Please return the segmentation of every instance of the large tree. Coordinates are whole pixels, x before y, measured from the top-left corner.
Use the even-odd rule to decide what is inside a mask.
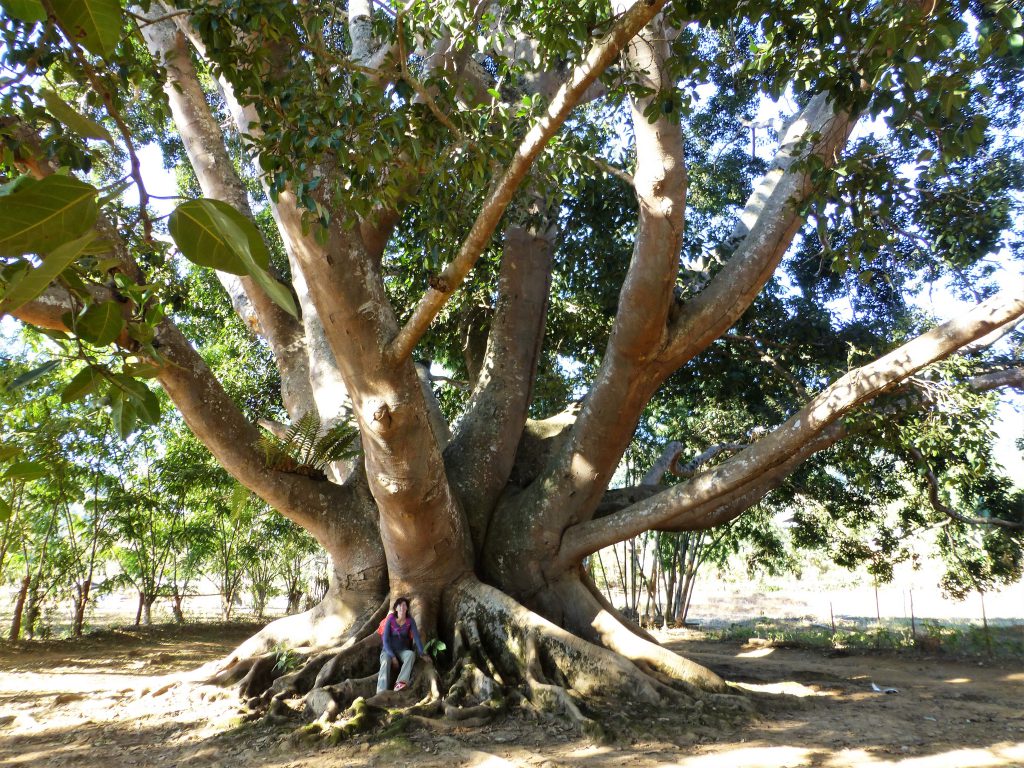
[[[590,553],[648,530],[702,530],[734,520],[777,489],[801,496],[787,481],[826,454],[847,491],[871,471],[836,450],[849,440],[862,461],[900,459],[894,425],[911,424],[922,463],[934,477],[942,430],[923,414],[949,412],[950,395],[1021,383],[1020,366],[983,349],[1024,315],[1020,288],[994,293],[983,280],[990,258],[1012,259],[1020,177],[1021,18],[1009,2],[774,2],[390,3],[269,0],[145,3],[123,10],[117,0],[2,0],[5,194],[0,201],[5,311],[52,334],[84,366],[68,396],[106,395],[122,433],[155,416],[156,399],[142,379],[154,376],[191,429],[235,479],[318,539],[333,562],[330,590],[315,609],[274,622],[233,653],[220,679],[242,679],[246,695],[281,698],[369,674],[376,663],[375,628],[390,599],[408,594],[423,631],[450,639],[461,674],[449,697],[485,697],[495,679],[583,719],[569,692],[655,702],[727,689],[718,675],[663,648],[606,603],[581,566]],[[217,271],[230,302],[279,371],[282,417],[262,439],[251,404],[238,402],[199,353],[202,306],[185,288],[145,185],[139,148],[157,140],[178,169],[184,190],[204,196],[178,207],[166,223],[181,255]],[[678,424],[694,454],[682,483],[609,489],[636,433],[650,440],[657,422]],[[913,291],[952,278],[985,301],[933,329],[906,298]],[[307,664],[286,675],[271,650],[284,644],[307,649]],[[786,115],[779,132],[753,122],[759,105],[778,102]],[[338,424],[358,426],[360,453],[345,459]],[[327,689],[328,698],[367,688],[367,680]],[[465,390],[432,386],[437,377],[464,382]],[[1010,538],[1020,523],[998,518]],[[309,436],[310,417],[327,437]],[[1019,538],[1007,549],[1019,566]]]

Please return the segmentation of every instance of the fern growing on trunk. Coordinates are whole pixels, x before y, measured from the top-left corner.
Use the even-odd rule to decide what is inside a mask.
[[[269,469],[320,478],[325,477],[325,469],[330,463],[353,458],[359,451],[356,442],[359,430],[349,422],[341,422],[324,431],[320,421],[311,410],[293,423],[282,438],[268,431],[259,438],[258,446]]]

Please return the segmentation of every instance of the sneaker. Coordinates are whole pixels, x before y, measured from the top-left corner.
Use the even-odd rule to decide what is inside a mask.
[[[407,688],[407,683],[403,681],[400,681],[396,683],[394,690],[397,691],[401,691]]]

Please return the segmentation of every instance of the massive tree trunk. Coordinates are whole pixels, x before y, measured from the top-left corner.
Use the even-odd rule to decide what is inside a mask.
[[[774,163],[741,214],[729,259],[699,295],[684,303],[676,298],[688,181],[679,121],[660,108],[659,94],[672,86],[662,0],[643,0],[623,10],[563,78],[525,85],[548,101],[495,182],[458,253],[403,322],[387,293],[382,256],[401,211],[377,209],[362,216],[333,202],[324,183],[301,200],[291,188],[274,191],[268,202],[292,267],[300,320],[281,311],[254,281],[221,275],[236,310],[265,338],[282,374],[282,401],[292,419],[314,411],[325,425],[351,415],[361,435],[362,455],[357,467],[334,466],[329,479],[269,468],[255,446],[259,435],[176,325],[166,318],[155,329],[161,355],[157,378],[192,430],[237,480],[314,536],[332,558],[326,597],[310,610],[274,621],[218,665],[212,679],[240,685],[244,697],[277,713],[287,699],[304,696],[310,713],[334,717],[358,695],[372,694],[378,623],[396,596],[407,596],[424,636],[444,639],[453,650],[443,674],[424,663],[411,695],[384,694],[386,702],[412,704],[425,696],[417,711],[454,718],[489,717],[514,692],[537,707],[559,710],[585,730],[598,727],[570,695],[696,707],[698,697],[737,707],[720,676],[663,648],[604,600],[582,568],[584,557],[646,530],[699,530],[739,516],[809,457],[847,434],[843,418],[920,370],[1024,315],[1024,296],[1009,292],[841,377],[750,446],[673,488],[643,493],[608,514],[601,505],[645,407],[669,375],[691,360],[735,323],[769,280],[802,223],[798,205],[810,193],[812,157],[825,167],[836,162],[857,119],[822,94],[810,99],[790,124]],[[602,363],[582,403],[541,422],[527,418],[545,325],[557,233],[552,210],[500,230],[502,259],[486,343],[475,345],[471,399],[450,435],[411,355],[418,341],[489,242],[536,158],[576,105],[599,90],[598,78],[614,61],[639,94],[630,102],[637,165],[630,179],[639,207],[635,243]],[[193,64],[194,54],[219,64],[187,17],[153,2],[142,32],[156,61],[163,65],[171,111],[203,193],[251,217],[248,198]],[[224,74],[218,84],[240,135],[257,140],[267,112],[282,109]],[[376,63],[396,54],[389,43],[375,50],[369,3],[349,3],[351,58],[363,76],[374,77]],[[18,314],[39,326],[60,328],[68,292],[57,285]],[[288,51],[259,48],[260,77],[268,83],[311,73],[282,67]],[[417,54],[436,67],[472,70],[473,60],[424,49]],[[314,234],[306,213],[312,202],[331,212],[330,221]],[[281,646],[289,646],[304,663],[293,672],[278,663]],[[238,31],[232,42],[242,51],[258,49],[248,32]],[[334,183],[346,176],[326,160],[320,171]],[[429,88],[419,84],[418,98],[437,115]],[[125,274],[139,272],[125,255]],[[546,206],[534,185],[535,208]]]

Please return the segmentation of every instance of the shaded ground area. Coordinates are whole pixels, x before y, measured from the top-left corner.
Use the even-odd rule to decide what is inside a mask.
[[[749,690],[759,710],[753,721],[719,728],[685,721],[670,711],[644,715],[641,721],[612,721],[613,743],[600,745],[577,735],[559,721],[510,716],[482,729],[444,733],[417,729],[386,739],[366,737],[336,747],[298,746],[288,740],[289,728],[242,722],[234,692],[189,684],[172,685],[168,674],[187,671],[230,650],[254,628],[235,625],[190,625],[138,631],[112,630],[78,641],[58,641],[0,648],[0,766],[188,766],[192,768],[329,768],[396,765],[431,766],[596,766],[679,766],[683,768],[795,768],[799,766],[899,768],[977,768],[1024,765],[1024,661],[960,660],[914,653],[848,654],[705,640],[676,633],[666,637],[672,647],[710,666]],[[872,690],[872,685],[899,690],[895,694]]]

